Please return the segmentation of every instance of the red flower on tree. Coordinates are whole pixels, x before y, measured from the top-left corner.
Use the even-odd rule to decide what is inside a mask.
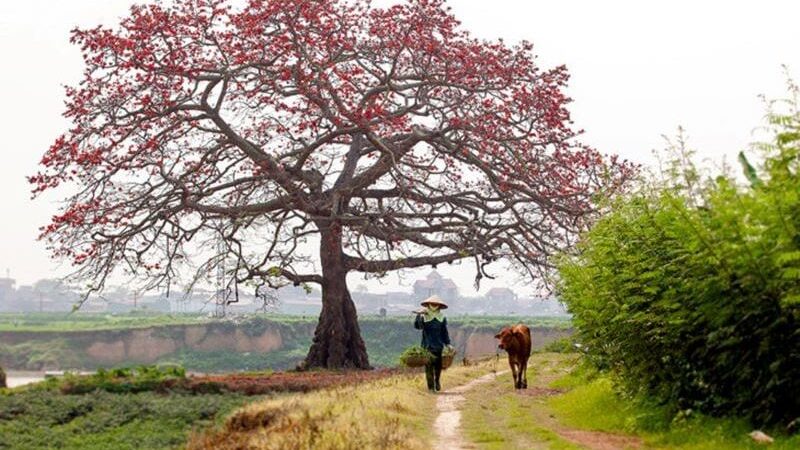
[[[66,115],[74,125],[44,154],[41,172],[29,178],[36,194],[64,183],[80,187],[43,233],[55,256],[71,258],[78,267],[76,275],[92,279],[99,290],[115,266],[148,278],[151,287],[180,275],[180,266],[198,262],[200,274],[225,261],[232,282],[254,281],[269,285],[317,283],[322,287],[323,310],[306,363],[310,366],[365,368],[369,366],[346,281],[349,271],[371,274],[473,258],[479,280],[486,264],[502,257],[533,278],[548,268],[548,256],[569,246],[595,213],[594,198],[618,189],[633,169],[575,142],[563,89],[568,77],[565,67],[543,70],[535,65],[530,43],[513,46],[474,39],[462,29],[441,0],[414,0],[385,9],[371,8],[366,1],[320,0],[252,0],[240,11],[222,0],[175,0],[169,3],[133,7],[117,29],[98,28],[73,31],[72,41],[81,46],[86,66],[84,81],[68,90]],[[318,235],[320,271],[310,273],[313,259],[302,242]],[[211,253],[203,242],[222,239],[225,248]]]

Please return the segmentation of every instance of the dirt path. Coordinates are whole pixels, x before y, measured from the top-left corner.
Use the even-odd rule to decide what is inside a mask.
[[[566,426],[557,419],[547,404],[549,397],[561,394],[564,390],[550,387],[552,381],[561,377],[571,369],[572,365],[561,356],[545,355],[534,355],[528,371],[529,389],[514,391],[508,370],[487,375],[442,393],[437,400],[439,415],[434,425],[437,438],[433,448],[456,449],[494,448],[523,449],[576,448],[599,450],[636,449],[643,447],[642,438],[628,435],[578,429]],[[465,437],[467,432],[461,424],[462,410],[467,418],[469,438]],[[480,384],[480,389],[471,389]]]
[[[439,449],[450,450],[470,449],[474,447],[466,443],[463,438],[460,427],[461,413],[459,407],[465,400],[463,394],[477,385],[492,381],[499,375],[501,375],[509,371],[495,373],[491,373],[449,390],[443,391],[438,394],[437,403],[437,408],[439,412],[434,424],[434,428],[437,438],[433,448]]]
[[[642,441],[640,437],[597,431],[576,429],[567,427],[559,423],[557,419],[545,409],[531,410],[531,415],[539,425],[552,431],[565,440],[584,448],[591,450],[605,450],[638,449],[642,447]],[[536,386],[531,389],[518,392],[516,395],[530,397],[532,402],[543,404],[547,397],[560,394],[562,390]]]
[[[533,411],[532,415],[541,426],[548,428],[567,441],[590,450],[604,450],[637,449],[642,447],[642,439],[635,436],[596,431],[575,429],[564,426],[546,409],[541,408]],[[542,364],[534,364],[533,376],[531,389],[515,392],[518,395],[531,397],[531,401],[543,406],[546,398],[564,392],[560,389],[553,389],[548,387],[551,382],[563,375],[564,369],[559,367],[550,360]]]

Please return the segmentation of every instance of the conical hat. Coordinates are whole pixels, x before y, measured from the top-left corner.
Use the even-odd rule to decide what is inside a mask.
[[[447,304],[445,304],[439,296],[435,295],[434,295],[421,302],[421,306],[426,306],[430,304],[433,305],[437,305],[441,308],[439,309],[444,309],[448,308]]]

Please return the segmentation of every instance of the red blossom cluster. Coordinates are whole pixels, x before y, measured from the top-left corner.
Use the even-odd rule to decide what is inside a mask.
[[[231,392],[236,392],[248,395],[260,395],[278,392],[307,392],[349,385],[354,385],[399,375],[406,374],[418,376],[418,372],[405,369],[377,369],[370,371],[321,371],[299,372],[277,372],[266,375],[252,374],[233,374],[190,377],[185,384],[186,388],[193,391],[202,392],[212,386]]]

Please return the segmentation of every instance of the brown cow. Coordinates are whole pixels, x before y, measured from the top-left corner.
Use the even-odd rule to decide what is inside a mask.
[[[531,351],[531,336],[529,328],[524,325],[521,324],[510,327],[505,327],[494,337],[501,340],[498,347],[508,353],[508,357],[516,389],[527,389],[527,364]]]

